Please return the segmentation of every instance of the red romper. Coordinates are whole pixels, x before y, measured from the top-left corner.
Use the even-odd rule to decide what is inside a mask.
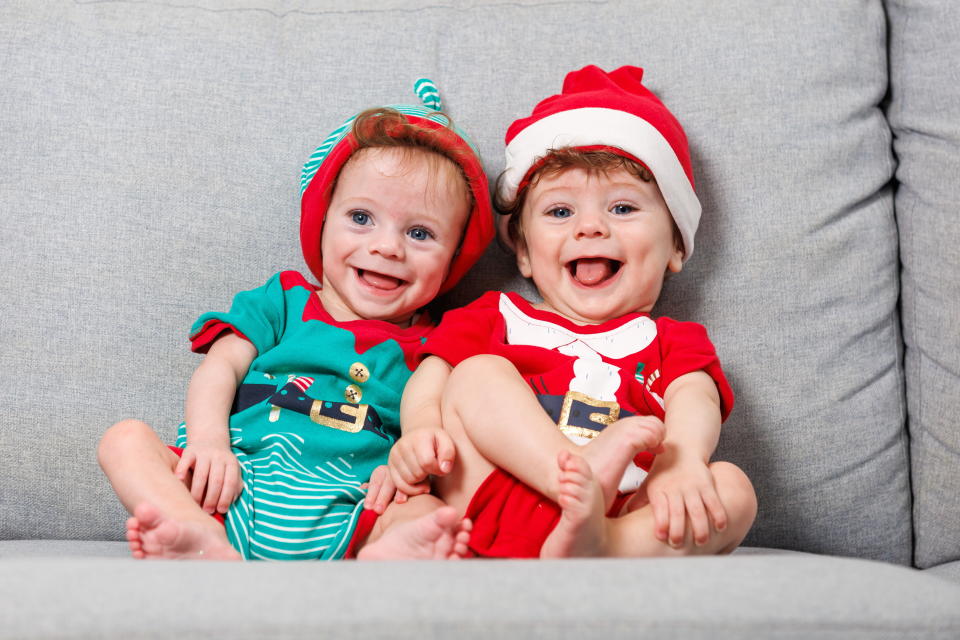
[[[561,430],[575,442],[584,443],[614,420],[631,415],[652,415],[664,419],[663,394],[672,381],[687,373],[702,370],[715,380],[720,395],[722,419],[726,420],[735,400],[704,326],[665,318],[654,319],[645,313],[634,313],[596,325],[578,325],[554,313],[536,309],[518,294],[493,291],[465,307],[447,312],[418,355],[437,355],[453,366],[476,354],[492,354],[511,360]],[[465,515],[473,520],[470,548],[476,555],[488,557],[538,557],[543,543],[561,515],[558,505],[499,468],[492,473],[475,493]],[[636,491],[653,461],[652,453],[640,453],[621,481],[620,492]]]

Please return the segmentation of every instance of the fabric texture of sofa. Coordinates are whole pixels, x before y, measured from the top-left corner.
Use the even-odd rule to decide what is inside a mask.
[[[199,637],[221,632],[236,637],[693,637],[958,638],[960,629],[960,9],[953,0],[748,0],[671,2],[614,0],[196,0],[192,1],[8,0],[0,4],[0,299],[0,387],[7,405],[0,436],[0,638]],[[738,398],[715,457],[743,467],[756,486],[760,511],[743,549],[728,557],[694,559],[247,564],[133,561],[122,541],[125,514],[96,463],[95,446],[105,428],[125,416],[145,419],[171,441],[181,415],[186,383],[199,358],[189,352],[185,333],[200,311],[227,306],[234,292],[259,285],[282,268],[305,270],[297,243],[299,166],[329,131],[366,106],[412,101],[414,79],[433,78],[453,119],[474,136],[491,179],[502,169],[502,139],[507,125],[560,87],[565,72],[587,65],[645,67],[645,79],[687,127],[703,214],[695,256],[666,286],[655,313],[706,324]],[[532,292],[502,248],[494,247],[439,309],[466,303],[490,287]]]

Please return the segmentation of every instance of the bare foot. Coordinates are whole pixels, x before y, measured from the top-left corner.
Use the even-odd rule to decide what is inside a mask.
[[[541,548],[540,558],[592,556],[602,555],[604,550],[604,537],[606,529],[605,508],[601,489],[593,474],[589,465],[583,457],[563,451],[558,455],[559,477],[559,496],[558,503],[562,510],[562,517]]]
[[[637,453],[659,447],[665,434],[663,423],[655,418],[645,417],[629,417],[612,423],[599,433],[596,438],[583,446],[582,453],[602,491],[604,507],[608,509],[612,504],[625,470]]]
[[[222,527],[212,519],[209,526],[193,521],[180,521],[164,516],[153,504],[141,503],[134,511],[134,515],[128,519],[126,536],[132,555],[136,558],[196,559],[213,560],[241,560],[240,555],[229,543]]]
[[[382,560],[418,558],[427,559],[459,559],[469,555],[468,545],[472,523],[467,519],[460,519],[454,507],[444,506],[418,518],[400,523],[386,530],[380,538],[359,551],[357,557],[361,560]]]

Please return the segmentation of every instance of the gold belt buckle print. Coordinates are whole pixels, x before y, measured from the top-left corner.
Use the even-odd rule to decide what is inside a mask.
[[[346,420],[321,412],[324,407],[324,401],[315,400],[311,406],[310,417],[313,422],[328,427],[352,433],[356,433],[362,430],[367,417],[368,405],[363,404],[358,405],[335,403],[339,413],[354,418],[351,420]]]
[[[559,419],[558,426],[565,435],[572,436],[578,436],[589,439],[595,438],[602,429],[617,420],[620,413],[620,405],[615,401],[606,401],[598,400],[578,391],[568,391],[564,396]]]

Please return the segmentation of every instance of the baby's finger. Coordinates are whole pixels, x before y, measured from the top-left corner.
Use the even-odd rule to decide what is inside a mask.
[[[193,498],[198,505],[202,504],[203,497],[209,471],[209,459],[198,459],[194,465],[193,474],[193,479],[191,489],[191,494]]]
[[[706,544],[709,540],[710,536],[710,525],[707,513],[700,494],[696,492],[690,492],[685,498],[686,509],[689,517],[691,531],[694,543],[699,546]]]
[[[194,454],[190,451],[184,450],[174,470],[175,475],[182,481],[186,480],[187,475],[195,460]]]
[[[438,463],[437,475],[445,475],[452,470],[456,454],[456,448],[452,438],[446,431],[441,431],[437,433],[436,446],[436,456]]]
[[[420,481],[426,476],[421,467],[416,449],[412,446],[403,448],[399,453],[397,467],[406,482],[411,483],[415,483]]]
[[[365,490],[366,494],[364,500],[364,508],[368,509],[372,509],[376,498],[378,494],[383,481],[384,476],[389,477],[389,469],[382,465],[375,468],[372,473],[369,482],[361,483],[361,489]]]
[[[715,528],[718,532],[726,529],[728,522],[726,511],[715,489],[711,487],[710,489],[703,492],[702,496],[703,502],[713,522]]]
[[[390,504],[397,492],[395,487],[392,482],[383,483],[375,497],[372,509],[378,514],[382,514]]]
[[[669,525],[668,544],[675,548],[682,546],[684,539],[687,518],[685,504],[682,496],[678,494],[672,494],[669,498],[669,517],[670,521]]]
[[[211,514],[215,513],[216,508],[220,498],[224,482],[224,468],[222,464],[212,464],[208,476],[207,485],[202,506],[203,510]]]
[[[396,491],[396,488],[390,475],[389,470],[385,467],[378,467],[375,471],[371,479],[371,489],[368,493],[365,502],[365,507],[379,514],[382,514],[393,497]]]
[[[410,467],[406,459],[399,457],[391,467],[391,476],[398,487],[404,487],[416,482],[420,479],[414,473]]]
[[[399,490],[408,495],[416,495],[420,492],[417,491],[414,483],[408,481],[407,478],[412,477],[406,467],[399,464],[395,466],[391,466],[391,476],[395,485]]]
[[[649,499],[654,518],[654,534],[657,540],[666,543],[668,535],[668,528],[670,519],[669,514],[669,503],[664,494],[660,493],[656,493],[652,495],[648,494]]]
[[[223,488],[221,492],[220,499],[217,505],[217,512],[224,514],[228,511],[229,507],[239,493],[241,482],[239,467],[231,465],[225,471]]]
[[[414,448],[415,466],[426,474],[439,472],[439,465],[436,451],[434,438],[423,438],[418,441]]]

